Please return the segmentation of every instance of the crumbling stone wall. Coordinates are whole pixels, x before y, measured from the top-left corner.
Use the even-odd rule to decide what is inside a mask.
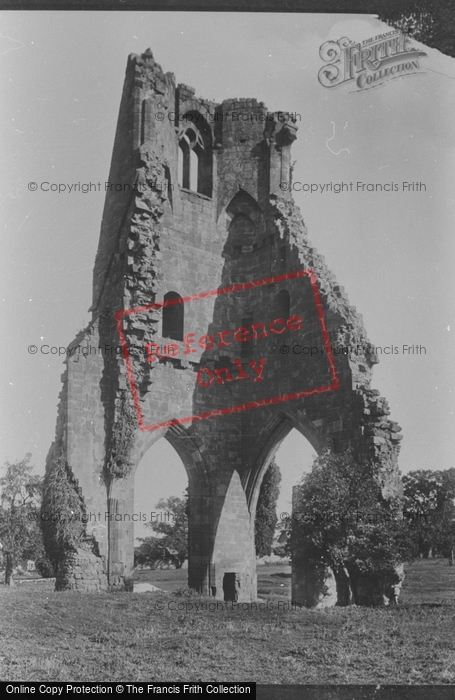
[[[261,480],[282,439],[295,426],[319,452],[329,440],[336,451],[352,447],[374,457],[379,481],[387,498],[399,490],[397,463],[400,428],[389,420],[385,402],[370,388],[371,370],[378,358],[365,349],[368,341],[361,319],[310,241],[299,210],[280,183],[291,181],[291,147],[298,131],[291,114],[268,112],[264,104],[253,99],[230,99],[218,104],[195,97],[195,90],[163,72],[150,51],[129,57],[121,103],[93,281],[92,321],[71,345],[87,347],[86,357],[76,353],[68,358],[55,441],[79,487],[87,517],[82,531],[59,558],[62,587],[132,589],[134,536],[134,470],[151,445],[164,436],[180,454],[189,478],[189,586],[220,599],[232,585],[239,602],[256,599],[254,519]],[[268,324],[285,310],[289,317],[305,319],[298,338],[301,345],[342,345],[350,349],[345,353],[307,365],[296,354],[281,355],[279,345],[293,342],[293,329],[286,326],[280,335],[259,336],[244,347],[231,341],[210,350],[198,345],[197,339],[255,323]],[[171,339],[163,336],[164,298],[170,291],[185,299],[182,335],[195,334],[185,353],[180,338],[178,356],[149,355],[145,347],[164,347]],[[282,277],[312,269],[320,292],[316,301],[309,276]],[[295,392],[296,383],[306,388],[306,396],[283,401]],[[197,184],[190,168],[191,150],[197,159]],[[266,382],[251,365],[263,361]],[[223,378],[205,387],[201,382],[201,376]],[[235,366],[240,381],[221,373]],[[49,456],[48,474],[54,470],[54,447]],[[193,296],[218,288],[220,294]],[[321,309],[327,336],[321,326]],[[126,340],[122,350],[119,332]]]
[[[59,562],[57,570],[56,583],[56,590],[71,590],[85,592],[99,592],[107,590],[107,579],[102,559],[93,552],[92,543],[83,543],[79,547],[69,552],[65,558]]]

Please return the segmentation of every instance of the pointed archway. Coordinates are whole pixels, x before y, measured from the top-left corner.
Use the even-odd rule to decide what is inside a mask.
[[[260,487],[255,517],[255,533],[258,597],[267,597],[277,604],[277,609],[284,608],[292,600],[291,581],[292,575],[291,560],[289,556],[290,532],[292,513],[293,489],[301,480],[304,474],[309,473],[313,461],[316,455],[313,447],[300,431],[292,427],[290,432],[284,437],[270,462],[269,469],[272,464],[276,465],[273,472],[266,471]],[[277,501],[273,505],[263,500],[262,490],[267,479],[266,493],[278,489]],[[262,553],[258,552],[258,543]],[[271,549],[267,550],[269,544]]]
[[[140,546],[140,538],[157,537],[150,524],[165,523],[172,525],[173,521],[172,513],[157,506],[160,501],[166,501],[173,496],[183,500],[185,490],[188,488],[188,476],[183,463],[177,452],[168,440],[162,438],[151,446],[141,459],[135,471],[134,486],[134,536],[136,546]]]

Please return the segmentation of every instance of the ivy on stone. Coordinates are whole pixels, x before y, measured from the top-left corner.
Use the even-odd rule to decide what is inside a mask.
[[[133,467],[131,456],[135,441],[135,435],[137,427],[137,419],[134,407],[126,392],[122,390],[115,403],[115,408],[116,418],[112,430],[110,449],[110,455],[107,464],[107,470],[108,476],[118,479],[126,477],[131,471]]]
[[[44,479],[43,497],[41,509],[41,523],[45,548],[48,556],[55,568],[64,558],[67,552],[76,550],[85,535],[85,507],[82,495],[70,467],[66,462],[62,452],[49,464]]]

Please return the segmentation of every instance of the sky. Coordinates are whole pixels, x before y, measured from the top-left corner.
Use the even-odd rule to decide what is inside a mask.
[[[347,86],[324,88],[316,78],[323,63],[318,52],[323,42],[347,37],[359,42],[391,30],[373,16],[243,13],[89,12],[3,12],[0,41],[1,121],[2,157],[0,168],[2,221],[1,292],[3,339],[0,360],[2,394],[0,462],[20,460],[29,451],[38,472],[43,474],[46,455],[54,435],[64,356],[47,354],[40,346],[66,347],[90,319],[92,276],[104,200],[104,192],[44,192],[42,182],[71,184],[107,181],[127,58],[151,47],[156,60],[180,82],[195,87],[197,96],[218,102],[231,97],[255,97],[272,111],[285,110],[298,114],[298,137],[292,148],[295,182],[308,183],[425,183],[426,192],[295,192],[294,199],[300,208],[312,243],[322,255],[364,320],[370,341],[378,347],[396,346],[398,353],[381,355],[371,383],[389,400],[391,417],[404,428],[399,465],[402,472],[418,469],[447,469],[453,466],[455,439],[453,404],[454,197],[455,107],[455,60],[411,41],[425,51],[419,74],[390,80],[375,89],[354,91]],[[160,498],[182,493],[187,483],[183,465],[163,438],[145,454],[136,475],[137,512],[150,513]],[[302,436],[293,430],[277,453],[283,479],[278,512],[289,511],[292,486],[311,463],[313,450]],[[403,345],[422,345],[427,353],[403,354]],[[30,182],[39,183],[36,192],[27,189]],[[30,344],[39,347],[36,355],[28,352]]]

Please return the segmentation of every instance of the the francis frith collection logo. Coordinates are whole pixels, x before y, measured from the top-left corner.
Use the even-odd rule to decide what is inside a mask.
[[[336,41],[327,41],[320,48],[319,53],[321,58],[326,64],[319,70],[318,79],[321,85],[328,88],[337,87],[354,80],[357,91],[378,86],[388,80],[422,72],[418,60],[428,54],[410,45],[409,37],[401,32],[392,31],[357,43],[345,37]]]

